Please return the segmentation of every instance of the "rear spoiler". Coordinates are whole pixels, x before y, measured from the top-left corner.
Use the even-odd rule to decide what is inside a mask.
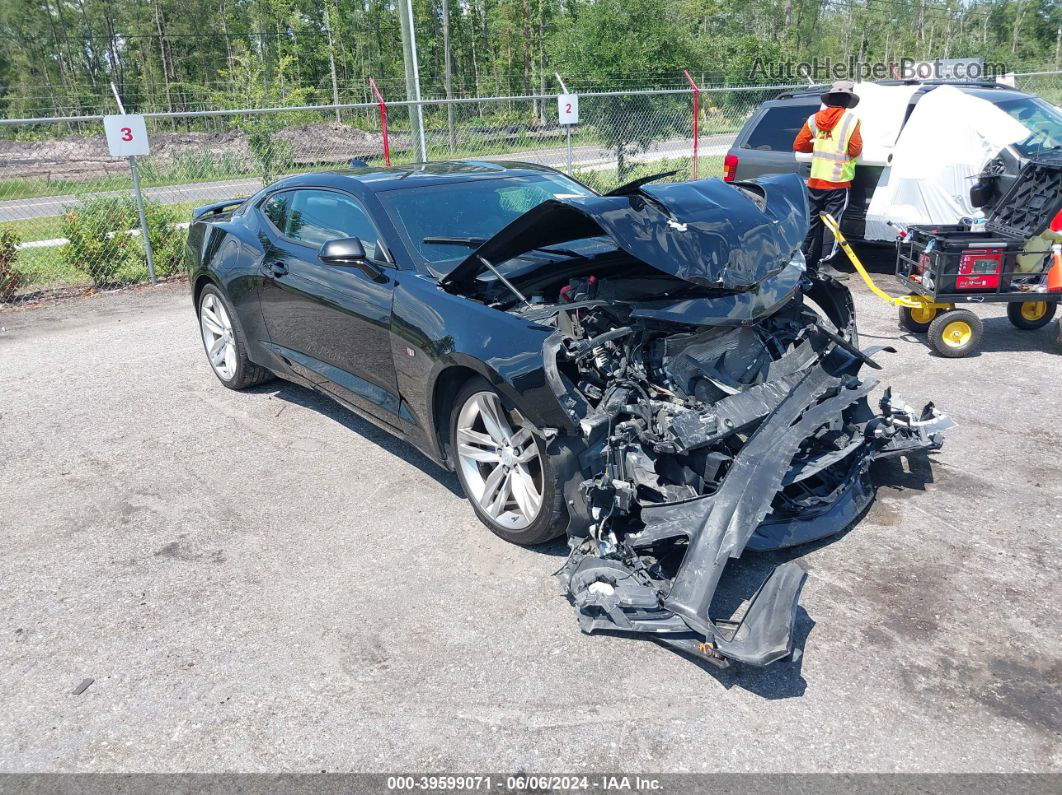
[[[203,206],[196,208],[192,211],[192,216],[193,220],[198,220],[204,216],[218,214],[229,208],[243,204],[247,198],[241,198],[239,199],[230,199]]]

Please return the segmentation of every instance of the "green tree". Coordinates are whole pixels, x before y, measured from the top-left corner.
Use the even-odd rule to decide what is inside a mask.
[[[549,44],[553,66],[574,83],[598,87],[623,86],[634,76],[641,76],[647,83],[654,75],[667,74],[672,80],[691,64],[688,29],[672,18],[673,7],[663,0],[595,0],[578,4],[572,17],[562,23]],[[639,95],[623,95],[614,97],[593,97],[581,104],[580,112],[593,127],[616,159],[618,179],[622,182],[628,170],[630,157],[646,150],[652,142],[675,132],[682,124],[682,115],[668,98]]]

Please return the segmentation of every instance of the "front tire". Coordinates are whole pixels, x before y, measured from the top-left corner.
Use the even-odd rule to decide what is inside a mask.
[[[949,358],[960,358],[970,355],[978,348],[983,334],[983,323],[977,315],[968,310],[958,309],[939,314],[930,325],[928,334],[930,343],[939,355]]]
[[[246,339],[236,313],[221,291],[215,285],[208,285],[201,292],[197,308],[202,339],[209,364],[217,377],[223,385],[231,389],[238,390],[263,383],[272,379],[273,375],[270,371],[255,364],[248,359]]]
[[[563,489],[557,478],[558,468],[547,453],[543,441],[532,424],[514,407],[508,406],[488,382],[480,378],[473,378],[463,387],[456,397],[450,423],[450,443],[456,472],[464,492],[478,518],[495,534],[512,543],[527,545],[543,543],[563,533],[566,523],[563,501]]]

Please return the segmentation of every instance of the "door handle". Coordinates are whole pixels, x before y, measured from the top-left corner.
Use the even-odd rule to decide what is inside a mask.
[[[287,267],[283,262],[277,261],[267,265],[267,269],[270,275],[277,277],[285,275],[289,272]]]

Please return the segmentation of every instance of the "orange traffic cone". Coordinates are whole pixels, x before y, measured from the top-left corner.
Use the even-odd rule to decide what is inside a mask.
[[[1062,292],[1062,244],[1055,243],[1052,247],[1052,265],[1047,275],[1047,291],[1051,293],[1058,292]]]

